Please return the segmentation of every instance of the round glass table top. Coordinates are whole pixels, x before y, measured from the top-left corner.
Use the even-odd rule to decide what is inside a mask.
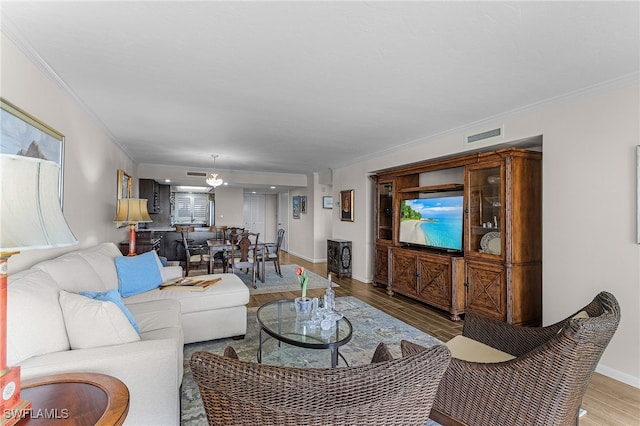
[[[257,311],[257,319],[261,329],[276,339],[296,346],[316,349],[333,348],[347,343],[352,338],[352,326],[349,320],[344,316],[336,322],[335,326],[325,330],[319,325],[314,326],[310,321],[298,321],[293,300],[280,300],[263,304]]]

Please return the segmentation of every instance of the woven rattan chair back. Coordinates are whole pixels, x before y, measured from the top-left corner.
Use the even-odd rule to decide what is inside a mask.
[[[237,360],[206,352],[196,352],[190,360],[191,369],[199,387],[209,424],[218,425],[425,425],[441,378],[450,360],[450,352],[445,346],[439,345],[409,357],[360,366],[325,369],[281,367]]]
[[[574,318],[575,313],[558,323],[545,327],[521,327],[467,314],[462,335],[516,356],[513,360],[492,364],[480,364],[453,359],[440,385],[433,408],[432,418],[443,425],[459,424],[480,425],[577,425],[579,408],[594,371],[603,353],[614,334],[620,321],[620,308],[615,296],[606,292],[601,292],[582,310],[588,313],[589,318]]]

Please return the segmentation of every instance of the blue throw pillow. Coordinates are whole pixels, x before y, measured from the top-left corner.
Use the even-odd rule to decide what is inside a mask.
[[[168,259],[166,257],[160,256],[159,257],[160,261],[163,267],[169,266],[168,265]]]
[[[119,290],[122,297],[128,297],[157,288],[162,282],[162,278],[156,253],[152,251],[136,256],[120,256],[115,258],[116,265],[119,283]]]
[[[112,302],[121,309],[127,318],[138,334],[140,333],[138,324],[135,319],[131,313],[122,301],[120,294],[117,290],[114,289],[106,292],[93,292],[89,291],[81,292],[79,294],[86,297],[97,300],[104,301],[108,301]]]

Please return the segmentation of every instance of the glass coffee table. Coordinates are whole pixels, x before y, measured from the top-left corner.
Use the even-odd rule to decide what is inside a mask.
[[[262,363],[263,332],[279,341],[278,346],[281,342],[299,347],[311,349],[331,349],[331,367],[336,368],[339,355],[348,366],[347,360],[339,353],[339,347],[349,342],[352,337],[352,323],[344,316],[336,322],[334,326],[327,330],[323,330],[320,326],[314,326],[307,321],[298,321],[293,300],[280,300],[264,304],[257,310],[257,320],[260,327],[259,338],[259,345],[257,357],[258,362]]]

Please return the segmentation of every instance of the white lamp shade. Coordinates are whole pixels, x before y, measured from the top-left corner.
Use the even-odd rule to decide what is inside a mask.
[[[125,222],[131,224],[142,222],[152,222],[147,209],[147,199],[124,198],[118,200],[115,222]]]
[[[17,252],[32,249],[40,249],[75,245],[77,241],[66,222],[60,205],[59,190],[59,181],[60,167],[54,162],[29,157],[6,154],[0,154],[0,250],[4,252]]]

